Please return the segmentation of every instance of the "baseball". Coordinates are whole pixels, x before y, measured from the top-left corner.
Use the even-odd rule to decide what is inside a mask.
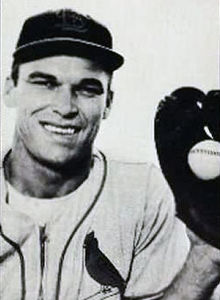
[[[188,157],[188,163],[193,173],[199,178],[203,180],[209,180],[214,179],[219,176],[220,176],[220,143],[216,141],[210,140],[207,140],[200,142],[193,146],[189,152]]]

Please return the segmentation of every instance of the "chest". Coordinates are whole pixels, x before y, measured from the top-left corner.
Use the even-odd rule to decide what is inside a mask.
[[[19,294],[20,287],[22,283],[21,272],[22,260],[26,279],[25,284],[27,299],[36,299],[42,289],[43,291],[44,299],[86,299],[89,297],[94,297],[94,299],[103,299],[104,296],[118,297],[120,284],[118,285],[107,278],[112,278],[112,274],[119,273],[122,279],[126,281],[130,270],[135,240],[138,239],[135,224],[131,222],[129,213],[125,219],[123,212],[123,206],[120,208],[113,202],[107,205],[101,202],[87,215],[87,210],[83,211],[74,209],[68,211],[52,223],[42,229],[28,221],[24,217],[11,218],[10,226],[8,225],[5,234],[13,243],[8,242],[4,237],[1,237],[2,241],[1,254],[2,261],[1,276],[1,280],[6,282],[8,277],[14,275],[13,284],[17,289]],[[92,245],[94,241],[86,247],[85,242],[86,238],[92,231],[94,234],[94,238],[97,242],[97,246],[95,249]],[[8,299],[8,290],[4,282],[0,285],[2,288],[1,295],[7,295],[4,299]],[[14,244],[18,245],[19,252],[15,249]],[[16,232],[11,232],[13,228],[17,228]],[[18,299],[16,294],[15,298],[11,297],[10,299]],[[91,271],[91,261],[93,266]],[[101,280],[104,276],[105,280]]]

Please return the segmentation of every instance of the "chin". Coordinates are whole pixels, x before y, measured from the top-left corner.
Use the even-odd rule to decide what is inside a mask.
[[[91,156],[91,147],[86,146],[88,147],[83,147],[75,149],[67,149],[63,148],[55,147],[51,150],[51,148],[47,150],[46,147],[39,152],[41,153],[32,153],[33,156],[35,160],[44,165],[50,168],[56,169],[69,168],[71,165],[80,163],[81,162],[87,158]]]
[[[72,157],[60,157],[52,156],[48,157],[42,156],[35,156],[34,158],[37,163],[49,169],[59,170],[64,169],[70,168],[70,167],[75,159]]]

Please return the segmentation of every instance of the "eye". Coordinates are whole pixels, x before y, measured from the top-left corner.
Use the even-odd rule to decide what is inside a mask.
[[[76,91],[77,93],[83,96],[90,98],[100,95],[103,93],[103,89],[99,87],[95,86],[81,86],[76,89]]]
[[[48,80],[44,80],[38,79],[40,80],[32,80],[27,82],[29,83],[37,86],[41,86],[46,88],[50,90],[53,90],[57,88],[58,87],[58,83],[53,81]]]

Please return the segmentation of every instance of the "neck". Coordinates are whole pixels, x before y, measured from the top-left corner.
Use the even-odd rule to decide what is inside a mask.
[[[77,189],[84,181],[88,176],[90,171],[92,160],[92,156],[91,151],[82,157],[68,161],[66,164],[57,166],[58,165],[52,165],[38,160],[26,151],[27,153],[16,151],[16,149],[12,149],[5,163],[5,170],[6,178],[12,186],[13,186],[21,193],[32,197],[43,198],[61,197]]]

